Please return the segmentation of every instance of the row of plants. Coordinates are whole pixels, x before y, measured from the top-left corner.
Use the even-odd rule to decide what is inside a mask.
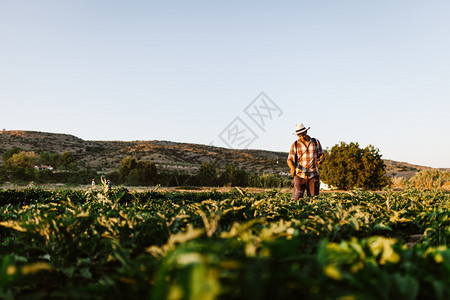
[[[106,189],[99,191],[78,191],[8,190],[0,192],[0,297],[13,299],[21,297],[66,299],[75,298],[96,299],[113,298],[142,299],[279,299],[304,297],[317,299],[346,297],[350,299],[448,299],[450,280],[450,252],[448,245],[450,234],[449,207],[450,192],[442,190],[423,191],[411,189],[399,193],[389,192],[383,194],[361,191],[346,193],[325,194],[295,202],[290,195],[275,190],[263,193],[247,193],[240,189],[225,193],[173,193],[153,191],[135,194],[124,189],[110,191]]]
[[[213,199],[220,200],[232,197],[238,194],[240,189],[236,188],[228,192],[219,192],[214,190],[202,192],[198,191],[189,192],[165,191],[155,189],[142,192],[134,192],[122,187],[110,189],[100,191],[94,189],[86,190],[74,190],[68,189],[50,190],[46,190],[39,188],[15,189],[0,190],[0,205],[28,205],[38,202],[42,204],[69,200],[76,204],[83,204],[87,202],[93,197],[99,193],[120,204],[127,203],[146,203],[162,200],[175,204],[183,204],[187,202],[200,202],[209,199]]]

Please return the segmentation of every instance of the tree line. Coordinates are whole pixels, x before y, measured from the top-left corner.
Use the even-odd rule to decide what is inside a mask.
[[[185,172],[158,170],[153,162],[145,161],[137,161],[134,157],[128,156],[122,160],[118,173],[117,171],[108,175],[118,182],[130,185],[142,185],[142,186],[159,184],[165,186],[208,186],[212,187],[227,186],[255,187],[268,188],[282,188],[291,186],[291,180],[285,176],[270,174],[266,174],[258,175],[241,170],[230,164],[222,168],[217,163],[203,162],[197,172],[193,174],[189,174]]]
[[[269,174],[257,175],[239,169],[232,165],[228,165],[223,169],[215,163],[202,163],[198,171],[192,175],[183,172],[159,170],[153,162],[147,161],[138,161],[135,157],[127,156],[121,162],[119,169],[106,174],[102,174],[92,169],[80,169],[76,162],[75,156],[70,152],[65,152],[61,154],[45,151],[39,154],[18,148],[12,148],[5,151],[3,157],[4,165],[0,169],[0,183],[8,181],[18,183],[24,183],[32,181],[39,183],[62,183],[89,184],[93,180],[99,182],[102,175],[117,185],[149,186],[153,185],[172,186],[232,186],[272,188],[290,187],[292,181],[287,178],[277,175]]]
[[[41,183],[74,183],[83,184],[91,181],[95,177],[99,177],[95,170],[87,169],[80,169],[76,162],[74,155],[68,151],[61,154],[54,152],[44,151],[39,154],[33,151],[26,151],[16,146],[5,151],[2,156],[4,163],[0,170],[0,183],[7,181],[19,183],[34,181]]]

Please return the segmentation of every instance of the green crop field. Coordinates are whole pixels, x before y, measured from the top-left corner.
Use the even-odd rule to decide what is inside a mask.
[[[298,202],[291,201],[291,195],[275,190],[263,193],[248,193],[238,189],[227,192],[130,192],[124,189],[108,191],[88,191],[27,189],[27,190],[0,190],[0,298],[11,299],[286,299],[450,299],[450,249],[449,191],[408,189],[402,192],[377,193],[358,191],[347,193],[330,193]]]

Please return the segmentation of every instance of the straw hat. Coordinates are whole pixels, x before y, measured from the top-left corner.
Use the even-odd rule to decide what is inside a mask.
[[[293,135],[297,135],[307,132],[310,128],[311,127],[305,128],[305,126],[301,123],[295,125],[295,133],[293,133]]]

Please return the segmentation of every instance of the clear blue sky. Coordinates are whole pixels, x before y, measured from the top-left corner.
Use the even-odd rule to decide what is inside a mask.
[[[373,145],[380,150],[383,158],[436,167],[450,167],[450,1],[142,1],[15,1],[0,0],[0,127],[9,130],[30,130],[71,134],[87,140],[167,140],[237,148],[244,147],[287,152],[294,139],[292,133],[295,124],[301,122],[311,128],[310,135],[319,139],[325,148],[340,142],[357,142],[362,146]],[[230,143],[228,132],[253,133],[249,144]],[[255,99],[262,91],[269,97],[271,110],[263,109],[260,98]],[[250,116],[264,123],[261,128]],[[259,107],[259,115],[250,112]]]

